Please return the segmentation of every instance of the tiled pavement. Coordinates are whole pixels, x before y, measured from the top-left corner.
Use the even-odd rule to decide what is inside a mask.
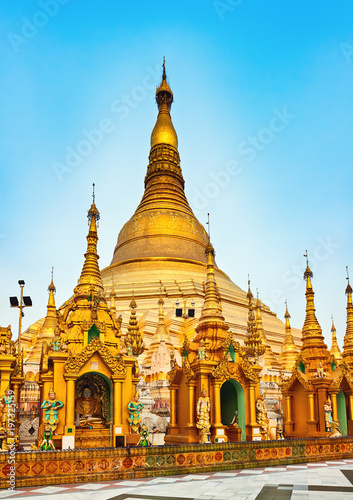
[[[339,500],[348,499],[353,500],[353,459],[335,461],[241,470],[139,479],[70,485],[24,488],[19,488],[12,491],[0,490],[0,498],[28,498],[35,500],[47,497],[60,500],[204,500],[292,500]]]

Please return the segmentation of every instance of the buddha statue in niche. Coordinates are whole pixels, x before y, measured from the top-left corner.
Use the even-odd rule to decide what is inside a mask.
[[[92,396],[92,390],[88,385],[84,385],[81,396],[77,398],[75,403],[76,427],[83,428],[100,428],[105,427],[105,423],[102,418],[100,402],[96,397]]]

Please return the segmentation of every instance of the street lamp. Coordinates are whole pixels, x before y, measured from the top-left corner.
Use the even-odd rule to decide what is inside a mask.
[[[23,289],[25,284],[25,280],[19,280],[18,283],[21,287],[20,300],[15,296],[16,297],[9,297],[10,303],[10,307],[16,307],[20,310],[19,319],[19,323],[18,346],[18,353],[20,353],[21,337],[22,318],[24,315],[23,309],[26,307],[31,307],[32,305],[32,301],[30,297],[28,296],[23,296]]]

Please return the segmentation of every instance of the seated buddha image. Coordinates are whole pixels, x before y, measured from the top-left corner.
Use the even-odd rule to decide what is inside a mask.
[[[102,417],[100,403],[98,399],[92,395],[92,389],[88,386],[84,386],[80,397],[77,398],[75,404],[76,426],[82,428],[101,428],[106,427],[106,423]]]

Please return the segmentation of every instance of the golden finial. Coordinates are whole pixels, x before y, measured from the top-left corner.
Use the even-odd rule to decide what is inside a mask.
[[[208,219],[206,223],[208,226],[208,238],[210,242],[210,214],[208,213],[207,215]]]
[[[304,255],[305,259],[306,257],[306,262],[307,264],[306,269],[304,273],[304,280],[310,281],[307,279],[313,277],[313,274],[309,266],[308,253],[306,249],[306,251]]]
[[[51,291],[54,292],[56,291],[56,289],[54,285],[53,278],[53,269],[54,269],[52,266],[51,275],[51,282],[48,288],[48,291],[51,292]]]
[[[346,276],[347,281],[347,285],[345,293],[348,294],[346,295],[352,294],[352,288],[350,284],[349,277],[349,273],[348,266],[346,266],[346,270],[347,278]]]
[[[250,284],[251,283],[250,279],[250,275],[248,273],[248,290],[247,297],[249,300],[249,305],[251,305],[252,301],[253,295],[251,291]]]
[[[165,63],[165,56],[163,56],[163,64],[162,66],[163,70],[162,79],[165,80],[166,80],[166,76]]]
[[[90,224],[92,218],[94,218],[96,222],[97,221],[100,219],[100,215],[98,209],[96,208],[95,201],[95,185],[93,182],[92,200],[92,204],[89,211],[88,212],[88,224]]]

